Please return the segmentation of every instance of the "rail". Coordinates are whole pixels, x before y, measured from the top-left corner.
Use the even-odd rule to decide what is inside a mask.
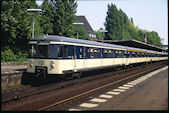
[[[74,100],[80,99],[80,98],[85,96],[88,95],[98,92],[101,90],[105,90],[105,89],[113,86],[116,85],[126,82],[133,79],[141,76],[151,72],[155,70],[164,66],[165,65],[159,65],[161,66],[157,66],[149,70],[147,70],[143,72],[138,73],[132,76],[127,77],[120,80],[116,81],[112,83],[107,84],[103,86],[99,87],[96,88],[80,94],[74,96],[63,100],[50,105],[44,107],[38,110],[39,111],[46,111],[51,110],[56,108],[56,106],[61,106],[68,103],[73,101]]]

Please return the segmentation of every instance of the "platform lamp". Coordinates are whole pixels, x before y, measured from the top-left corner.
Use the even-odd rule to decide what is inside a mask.
[[[104,28],[100,28],[99,32],[100,30],[100,32],[104,32],[104,33],[109,31],[102,29]],[[104,37],[102,37],[102,42],[103,44]]]
[[[27,9],[27,12],[33,12],[33,25],[32,34],[32,38],[34,38],[34,29],[35,17],[35,12],[41,12],[43,10],[39,9]]]
[[[79,33],[78,29],[79,24],[80,25],[84,25],[84,23],[73,23],[73,25],[77,25],[77,40],[78,38],[78,31]]]

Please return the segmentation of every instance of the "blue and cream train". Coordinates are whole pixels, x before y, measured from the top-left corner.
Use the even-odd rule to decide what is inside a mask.
[[[105,67],[121,65],[128,65],[133,63],[137,63],[154,61],[167,60],[168,58],[168,54],[164,52],[160,52],[149,50],[136,48],[117,45],[84,40],[65,37],[61,36],[52,35],[48,35],[46,36],[41,36],[30,40],[29,43],[29,56],[27,62],[27,72],[30,73],[36,73],[35,76],[39,76],[39,73],[52,74],[64,74],[68,72],[78,72],[91,69],[96,69],[101,67]]]

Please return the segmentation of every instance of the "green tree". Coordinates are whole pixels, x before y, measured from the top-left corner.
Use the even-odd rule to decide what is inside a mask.
[[[43,30],[43,33],[46,34],[53,34],[53,27],[54,19],[54,15],[56,15],[56,9],[55,11],[54,7],[50,1],[51,0],[44,0],[41,6],[40,7],[42,10],[40,24]]]
[[[77,6],[77,2],[76,4],[75,0],[52,0],[51,2],[53,5],[56,12],[55,16],[54,14],[53,30],[53,34],[63,36],[73,37],[75,31],[73,29],[73,22],[77,21],[76,20],[76,16],[75,15]]]
[[[99,30],[97,31],[95,31],[96,37],[100,40],[104,39],[103,38],[103,36],[105,40],[105,33],[104,32],[100,32]]]
[[[162,45],[160,38],[158,35],[158,33],[154,31],[150,32],[147,32],[147,40],[148,44],[157,45]]]
[[[120,9],[118,10],[116,6],[113,4],[109,5],[108,3],[108,9],[106,19],[105,26],[107,31],[108,29],[108,33],[106,33],[106,39],[111,40],[130,40],[132,39],[144,42],[145,32],[147,32],[147,40],[149,44],[153,44],[157,45],[161,44],[161,42],[160,37],[159,37],[157,32],[154,31],[150,32],[143,30],[140,29],[136,26],[134,24],[133,18],[129,19],[127,15]]]
[[[83,26],[80,25],[80,26],[76,26],[76,24],[73,28],[73,31],[75,31],[72,37],[73,38],[77,38],[77,27],[78,27],[78,39],[81,39],[88,40],[88,35]]]
[[[32,8],[38,8],[38,6],[35,1],[36,0],[26,1],[22,1],[17,0],[13,1],[2,1],[1,16],[1,40],[2,44],[1,49],[1,53],[10,53],[16,55],[18,55],[19,52],[27,51],[28,47],[28,41],[32,36],[31,37],[32,29],[32,17],[33,19],[32,13],[28,13],[27,10],[27,9]],[[35,23],[35,36],[36,36],[40,35],[41,31],[42,31],[38,22],[37,20]],[[36,14],[36,18],[37,17],[40,15]],[[7,57],[3,57],[3,59],[5,58]],[[4,61],[6,61],[5,59]],[[5,52],[6,51],[8,52]]]

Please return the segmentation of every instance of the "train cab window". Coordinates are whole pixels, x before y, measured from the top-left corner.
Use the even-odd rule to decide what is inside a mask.
[[[35,55],[39,58],[48,58],[49,57],[48,54],[49,56],[48,45],[38,45],[37,50],[37,54]]]
[[[56,45],[50,45],[48,48],[48,58],[56,58],[58,55],[58,49],[57,51],[58,46]]]

